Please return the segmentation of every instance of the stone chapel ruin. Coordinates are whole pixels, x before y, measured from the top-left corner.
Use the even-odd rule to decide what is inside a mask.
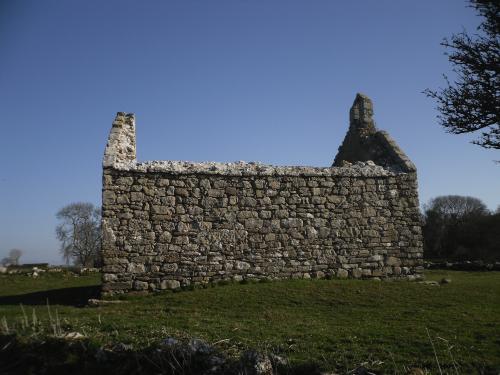
[[[137,162],[136,157],[135,119],[133,114],[118,113],[111,129],[103,160],[102,223],[103,294],[112,294],[138,290],[155,290],[175,288],[193,283],[204,283],[221,280],[346,277],[359,278],[419,278],[422,271],[422,243],[417,186],[416,168],[386,132],[377,130],[374,123],[372,102],[368,97],[358,94],[350,111],[350,127],[332,166],[328,168],[297,166],[277,166],[240,162],[234,163],[162,161]]]

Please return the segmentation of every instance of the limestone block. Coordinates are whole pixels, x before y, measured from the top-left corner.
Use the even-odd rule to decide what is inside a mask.
[[[263,224],[263,220],[254,218],[250,218],[245,220],[245,224],[244,224],[246,229],[258,229],[262,228]]]
[[[134,280],[133,286],[134,290],[140,291],[145,290],[147,290],[149,287],[149,283],[147,282],[136,280],[135,282]]]
[[[117,278],[116,274],[108,273],[104,274],[103,275],[103,281],[106,282],[112,282],[117,280]]]
[[[177,263],[166,263],[161,267],[162,271],[163,271],[169,274],[171,274],[177,271],[178,269],[179,268]]]
[[[179,281],[175,280],[162,280],[160,284],[160,289],[164,290],[167,289],[176,289],[180,288],[181,285]]]
[[[103,193],[102,200],[103,198],[103,204],[110,205],[115,203],[116,199],[116,195],[114,191],[109,190],[105,190]]]
[[[348,271],[345,269],[344,269],[341,268],[337,270],[336,276],[339,278],[344,279],[348,277]]]
[[[143,273],[145,272],[145,268],[144,264],[136,263],[129,263],[127,266],[127,272],[132,273]]]
[[[401,264],[401,260],[395,257],[387,257],[385,264],[388,266],[395,266],[399,267]]]
[[[359,268],[355,268],[357,269],[352,269],[352,276],[355,278],[360,278],[363,274],[363,270]]]

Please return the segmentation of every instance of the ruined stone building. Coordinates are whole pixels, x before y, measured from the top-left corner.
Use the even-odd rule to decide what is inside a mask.
[[[422,270],[422,243],[417,186],[416,168],[386,132],[377,130],[374,123],[372,101],[358,93],[350,112],[350,127],[332,166],[328,168],[297,166],[284,167],[242,162],[233,163],[160,161],[138,162],[136,158],[135,118],[133,114],[118,113],[111,129],[103,160],[102,222],[103,290],[105,294],[121,293],[134,290],[156,290],[221,280],[345,277],[360,278],[417,278]]]

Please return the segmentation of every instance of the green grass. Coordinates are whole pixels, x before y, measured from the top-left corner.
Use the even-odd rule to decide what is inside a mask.
[[[438,287],[408,282],[384,282],[353,280],[292,280],[263,283],[233,284],[145,296],[127,296],[121,304],[108,305],[96,308],[76,307],[92,294],[99,283],[99,275],[75,277],[68,274],[44,274],[36,280],[22,275],[0,275],[0,319],[5,317],[9,329],[20,329],[23,318],[20,302],[29,321],[35,311],[36,318],[48,325],[49,317],[45,297],[49,296],[49,304],[52,317],[58,316],[61,327],[68,331],[80,331],[100,344],[119,341],[141,347],[154,343],[167,336],[203,338],[232,356],[248,347],[284,353],[295,365],[310,362],[319,363],[324,370],[335,369],[345,371],[366,362],[368,367],[390,373],[401,373],[414,366],[427,369],[433,373],[439,373],[436,356],[444,373],[497,373],[500,368],[500,272],[487,272],[428,271],[426,280],[439,280],[444,277],[452,278],[452,283]]]

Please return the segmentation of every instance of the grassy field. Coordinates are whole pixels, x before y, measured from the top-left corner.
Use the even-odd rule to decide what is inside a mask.
[[[367,367],[387,373],[404,373],[409,367],[421,367],[432,373],[498,373],[500,369],[500,272],[485,272],[429,271],[426,275],[427,280],[451,279],[452,283],[436,286],[405,282],[386,282],[351,280],[292,280],[276,282],[220,285],[197,289],[143,296],[126,296],[121,303],[92,308],[84,306],[85,301],[97,293],[100,275],[79,276],[63,273],[42,274],[37,280],[21,275],[0,275],[0,317],[2,330],[17,330],[32,336],[33,328],[22,328],[36,316],[39,330],[51,331],[49,321],[59,321],[58,327],[66,331],[78,331],[92,338],[97,343],[122,342],[141,348],[169,336],[181,338],[197,337],[205,340],[232,356],[247,348],[256,348],[285,354],[294,364],[317,363],[325,370],[349,371],[364,362]]]

